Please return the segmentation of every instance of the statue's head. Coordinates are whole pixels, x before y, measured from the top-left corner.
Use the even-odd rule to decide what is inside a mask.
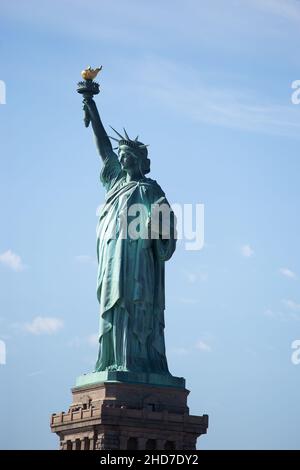
[[[143,176],[150,172],[150,160],[148,157],[148,153],[147,146],[138,140],[138,136],[134,141],[130,139],[127,133],[124,128],[125,137],[121,136],[118,132],[113,129],[120,138],[121,139],[115,139],[114,137],[110,137],[118,142],[118,146],[117,148],[120,162],[124,170],[138,170]]]

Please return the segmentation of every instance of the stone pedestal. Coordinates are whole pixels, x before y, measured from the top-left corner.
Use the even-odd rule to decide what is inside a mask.
[[[208,422],[208,416],[190,416],[187,404],[187,398],[189,391],[184,388],[184,379],[177,378],[177,386],[157,385],[146,383],[136,383],[112,381],[99,382],[82,384],[93,380],[81,378],[76,382],[81,384],[72,389],[73,401],[68,411],[51,415],[51,430],[59,436],[61,450],[123,450],[127,449],[152,450],[195,450],[197,437],[207,432]]]

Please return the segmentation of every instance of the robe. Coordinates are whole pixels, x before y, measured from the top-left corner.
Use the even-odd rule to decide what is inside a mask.
[[[176,246],[175,216],[170,208],[170,236],[165,239],[160,228],[156,232],[155,239],[145,236],[151,226],[153,204],[164,204],[170,207],[164,193],[156,181],[145,177],[138,181],[126,182],[126,173],[121,167],[116,155],[111,155],[105,160],[100,179],[107,192],[105,201],[100,214],[97,229],[97,256],[98,260],[97,295],[100,306],[99,353],[95,371],[113,370],[169,374],[165,350],[164,329],[165,290],[164,277],[164,263],[172,256]],[[136,230],[133,237],[129,235],[128,224],[138,218],[128,214],[130,207],[135,208],[137,203],[144,209],[138,213],[139,224],[137,228],[140,236],[136,236]]]

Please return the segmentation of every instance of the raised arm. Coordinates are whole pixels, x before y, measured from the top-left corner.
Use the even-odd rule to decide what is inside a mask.
[[[99,113],[95,101],[90,97],[85,97],[83,101],[85,110],[89,117],[91,122],[95,137],[97,149],[103,161],[104,161],[111,156],[115,154],[108,136],[105,130],[101,121]]]

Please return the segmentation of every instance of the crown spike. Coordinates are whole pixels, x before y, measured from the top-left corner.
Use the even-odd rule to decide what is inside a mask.
[[[126,128],[123,128],[125,135],[126,139],[130,141],[131,140],[128,135],[125,129]]]
[[[149,146],[149,144],[144,145],[143,143],[143,145],[139,145],[138,149],[139,148],[145,148]]]
[[[123,140],[125,140],[124,137],[111,126],[110,126],[113,131]]]
[[[137,138],[136,136],[135,141],[138,141],[139,135],[137,135]]]
[[[114,140],[118,142],[119,142],[119,139],[114,138],[116,137],[108,136],[109,138]]]

